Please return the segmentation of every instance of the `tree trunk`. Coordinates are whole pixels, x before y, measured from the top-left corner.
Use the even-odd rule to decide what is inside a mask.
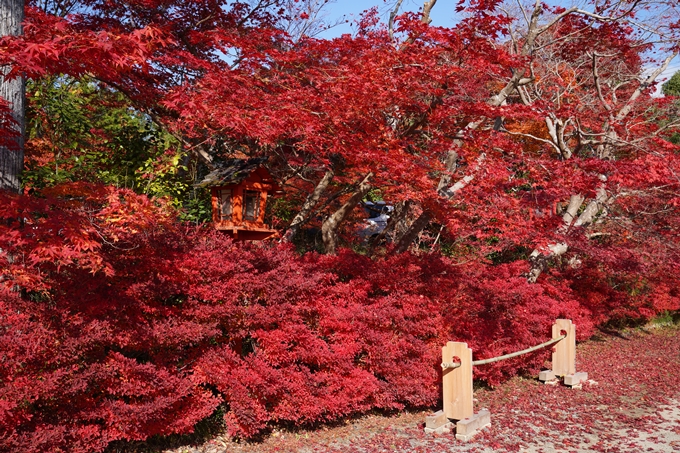
[[[352,210],[363,198],[371,189],[370,181],[373,177],[373,173],[369,172],[359,185],[354,194],[334,213],[323,222],[322,229],[322,237],[324,245],[325,253],[332,255],[336,253],[338,242],[338,237],[337,232],[340,225],[346,218]]]
[[[303,225],[307,222],[312,211],[317,204],[322,194],[326,191],[334,176],[334,170],[328,169],[311,194],[309,194],[302,207],[291,223],[290,226],[282,238],[282,242],[289,242],[293,240]]]
[[[413,241],[417,238],[418,234],[428,225],[432,218],[430,211],[425,210],[412,224],[406,232],[400,239],[392,253],[397,254],[405,252]]]
[[[371,240],[371,246],[372,248],[381,243],[386,238],[388,234],[394,231],[393,238],[394,242],[398,242],[408,229],[406,222],[408,216],[411,209],[412,201],[407,200],[399,202],[394,206],[394,210],[390,217],[384,230],[376,237]]]
[[[0,67],[0,98],[7,102],[14,120],[16,124],[10,125],[11,130],[17,133],[17,137],[10,139],[9,146],[0,146],[0,189],[9,190],[16,192],[21,191],[20,174],[23,167],[25,122],[24,116],[25,100],[25,85],[22,77],[9,79],[4,77],[10,72],[10,67]],[[0,36],[17,35],[22,34],[22,23],[24,14],[24,0],[0,0]]]
[[[441,176],[438,188],[438,192],[440,196],[451,199],[474,180],[476,173],[480,171],[486,158],[486,153],[482,153],[477,159],[476,164],[472,171],[454,184],[450,186],[451,180],[448,174]],[[392,253],[397,254],[405,252],[408,248],[412,241],[416,239],[422,230],[427,227],[433,217],[432,213],[425,210],[410,226],[403,236],[401,236],[396,247],[393,249]],[[446,166],[448,172],[453,172],[457,167],[457,154],[455,150],[450,150],[447,156]],[[463,142],[457,142],[456,145],[460,146]]]
[[[585,199],[580,194],[572,195],[567,211],[563,216],[564,223],[558,230],[559,233],[566,233],[571,226],[578,227],[586,227],[592,223],[597,215],[606,205],[608,201],[613,200],[608,195],[603,184],[598,190],[595,198],[591,200],[581,214],[577,218],[576,216]],[[535,249],[531,254],[529,260],[531,264],[531,269],[527,276],[528,283],[536,283],[539,277],[548,267],[549,261],[554,258],[564,255],[568,250],[568,245],[563,242],[561,243],[547,245],[545,254],[540,249]]]

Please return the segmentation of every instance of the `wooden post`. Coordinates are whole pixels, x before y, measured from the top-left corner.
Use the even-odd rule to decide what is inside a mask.
[[[237,185],[234,191],[235,195],[233,198],[234,202],[233,207],[235,215],[233,218],[234,221],[237,225],[242,226],[245,218],[245,189],[244,185]]]
[[[219,204],[219,190],[215,188],[211,188],[211,194],[212,216],[214,224],[219,224],[221,221],[220,211]]]
[[[473,390],[472,367],[472,350],[468,348],[466,343],[454,342],[449,342],[442,349],[442,363],[450,363],[454,361],[454,357],[460,359],[461,366],[457,368],[443,370],[442,385],[443,383],[443,406],[446,417],[450,419],[462,420],[473,416]]]
[[[268,195],[266,190],[261,189],[260,196],[260,201],[259,214],[257,220],[261,227],[264,227],[264,220],[266,209],[267,195]]]
[[[552,327],[552,339],[558,338],[562,335],[562,331],[566,332],[567,337],[555,344],[552,356],[552,372],[557,376],[573,375],[576,371],[575,366],[575,354],[576,350],[575,331],[575,326],[571,320],[562,319],[558,319]]]

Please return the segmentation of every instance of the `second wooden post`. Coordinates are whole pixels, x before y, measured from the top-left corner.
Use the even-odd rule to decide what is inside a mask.
[[[443,388],[443,406],[445,415],[449,419],[462,420],[473,416],[473,395],[472,350],[468,348],[466,343],[454,342],[449,342],[442,349],[442,363],[460,362],[460,367],[454,368],[450,368],[443,370],[443,376],[442,380]]]
[[[575,327],[571,320],[565,319],[557,319],[555,323],[552,327],[552,338],[555,339],[566,333],[566,338],[555,344],[552,356],[552,370],[555,376],[564,376],[574,374],[576,369],[575,365],[576,343]]]

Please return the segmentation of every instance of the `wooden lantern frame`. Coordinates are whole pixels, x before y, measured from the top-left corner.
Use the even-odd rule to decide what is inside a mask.
[[[254,159],[231,159],[219,165],[216,169],[212,171],[198,187],[207,187],[211,188],[212,208],[212,217],[215,228],[229,235],[235,240],[263,240],[278,235],[277,230],[271,229],[264,221],[267,201],[276,193],[280,193],[281,189],[274,181],[267,169],[262,166],[266,159],[252,158]]]

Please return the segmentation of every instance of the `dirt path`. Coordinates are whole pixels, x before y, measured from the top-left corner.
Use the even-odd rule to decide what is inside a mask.
[[[275,431],[260,443],[238,443],[221,436],[200,445],[185,445],[163,450],[167,453],[209,453],[228,452],[251,453],[290,452],[312,453],[445,452],[475,452],[510,451],[530,453],[569,452],[680,452],[680,329],[675,327],[633,330],[625,334],[602,335],[577,347],[577,371],[587,371],[591,380],[580,389],[542,384],[535,379],[515,378],[494,389],[476,390],[475,410],[489,408],[493,424],[468,443],[457,441],[453,435],[426,435],[422,428],[426,412],[410,412],[391,417],[372,415],[309,431]],[[147,445],[126,451],[160,451]]]

